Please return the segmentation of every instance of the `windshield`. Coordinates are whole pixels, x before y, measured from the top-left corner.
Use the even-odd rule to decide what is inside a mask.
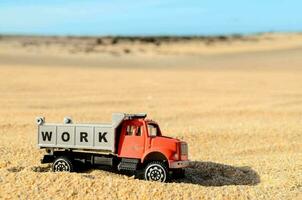
[[[148,126],[148,132],[150,137],[161,136],[161,135],[158,125],[156,124],[149,123]]]

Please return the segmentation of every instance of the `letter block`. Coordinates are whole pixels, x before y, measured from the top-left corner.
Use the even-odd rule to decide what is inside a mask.
[[[75,140],[74,136],[75,128],[74,126],[58,126],[57,129],[57,145],[64,146],[73,146],[74,144],[74,140]]]
[[[38,139],[38,143],[41,144],[41,143],[47,145],[47,146],[51,146],[56,144],[56,126],[40,126],[39,129]]]
[[[93,134],[94,128],[90,126],[76,126],[76,136],[75,145],[81,147],[86,147],[88,148],[93,146]]]

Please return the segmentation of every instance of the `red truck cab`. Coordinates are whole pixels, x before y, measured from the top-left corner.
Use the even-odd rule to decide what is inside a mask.
[[[122,125],[122,126],[118,148],[118,157],[123,158],[132,158],[139,159],[141,163],[145,163],[149,161],[159,161],[165,163],[169,169],[174,169],[187,167],[189,163],[188,158],[188,150],[187,143],[170,137],[163,136],[158,124],[154,121],[142,118],[135,118],[133,119],[125,120]]]

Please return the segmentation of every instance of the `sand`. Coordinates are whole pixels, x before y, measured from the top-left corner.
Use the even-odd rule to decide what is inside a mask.
[[[86,52],[87,39],[63,38],[42,38],[0,37],[0,199],[301,199],[302,189],[302,53],[301,34],[266,34],[239,38],[217,39],[208,44],[208,40],[196,40],[160,41],[160,46],[154,42],[148,43],[124,40],[115,44],[110,44],[111,38],[105,40],[108,44],[97,45],[93,51]],[[110,122],[111,112],[147,112],[149,117],[159,123],[164,134],[187,141],[189,145],[189,156],[193,163],[186,171],[186,178],[166,183],[149,182],[136,179],[132,176],[96,169],[90,169],[81,173],[52,173],[48,164],[39,164],[45,151],[37,149],[35,116],[45,116],[47,122],[62,122],[64,116],[71,116],[74,122]],[[75,54],[69,48],[78,49]],[[29,42],[29,46],[24,46],[24,42]],[[83,46],[77,47],[81,41]]]

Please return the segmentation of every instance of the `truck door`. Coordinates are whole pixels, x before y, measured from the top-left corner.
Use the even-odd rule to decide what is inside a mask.
[[[130,120],[128,121],[124,121],[120,140],[118,153],[119,157],[134,158],[141,158],[144,152],[145,144],[145,132],[144,123],[140,121],[136,120]]]

